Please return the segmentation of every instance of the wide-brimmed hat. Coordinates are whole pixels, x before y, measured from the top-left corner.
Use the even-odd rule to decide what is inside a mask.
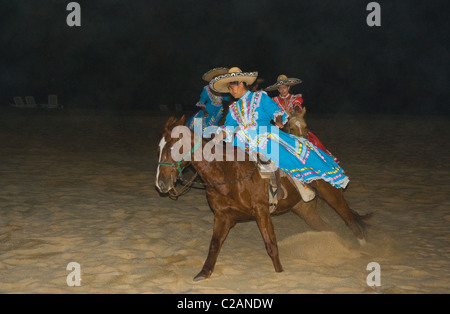
[[[269,91],[276,90],[279,86],[284,85],[293,86],[301,83],[302,82],[300,79],[296,78],[289,78],[285,75],[283,74],[278,76],[277,81],[276,83],[272,85],[265,88],[265,91]]]
[[[218,67],[210,70],[203,74],[202,79],[208,82],[215,77],[222,74],[228,73],[228,71],[229,69],[225,67]]]
[[[240,81],[245,82],[249,85],[253,84],[257,78],[258,74],[258,71],[248,72],[242,72],[241,68],[235,67],[231,67],[227,73],[219,75],[214,78],[210,81],[209,86],[214,90],[221,93],[225,93],[228,92],[228,83],[236,81]]]

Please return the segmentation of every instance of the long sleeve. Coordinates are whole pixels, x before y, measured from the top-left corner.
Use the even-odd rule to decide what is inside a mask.
[[[217,131],[219,133],[223,131],[225,131],[226,135],[225,142],[231,142],[233,138],[233,134],[238,125],[237,121],[232,117],[230,109],[228,112],[223,126],[219,127]]]
[[[273,120],[275,121],[278,116],[282,115],[283,117],[282,123],[285,124],[288,120],[289,117],[287,113],[279,107],[277,103],[271,98],[266,94],[263,94],[261,100],[260,104],[267,115],[269,120]]]
[[[302,99],[301,94],[297,94],[292,96],[292,109],[295,109],[293,108],[297,107],[300,109],[297,111],[301,112],[303,108],[303,97]]]
[[[196,104],[197,107],[205,107],[207,102],[209,99],[208,92],[207,94],[206,87],[204,88],[203,89],[201,95],[200,93],[200,98],[198,102]]]

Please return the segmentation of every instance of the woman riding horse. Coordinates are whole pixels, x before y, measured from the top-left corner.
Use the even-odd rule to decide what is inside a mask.
[[[289,78],[283,74],[277,77],[276,83],[264,89],[266,92],[271,91],[278,90],[279,94],[278,96],[272,98],[278,105],[278,106],[289,114],[292,112],[301,112],[302,110],[303,99],[301,94],[293,94],[289,93],[290,87],[301,83],[302,81],[297,78]]]
[[[202,119],[202,125],[203,129],[209,126],[218,125],[219,122],[223,115],[223,102],[228,100],[228,96],[222,96],[218,94],[209,88],[209,85],[205,85],[203,89],[199,100],[195,105],[201,109],[194,115],[190,119],[187,124],[190,129],[194,129],[194,122],[196,118]],[[202,77],[204,81],[208,82],[216,76],[222,74],[227,73],[228,69],[221,67],[212,69],[205,73]]]
[[[286,75],[282,74],[277,77],[276,83],[265,88],[265,91],[271,91],[278,90],[279,95],[272,98],[278,105],[282,109],[288,114],[290,118],[297,115],[302,113],[302,111],[307,110],[303,106],[303,99],[301,94],[290,94],[290,87],[300,84],[302,81],[297,78],[288,78]],[[308,129],[307,131],[306,138],[317,147],[324,151],[330,155],[333,155],[325,147],[316,135]],[[293,130],[288,122],[283,130],[288,133],[291,133],[298,136],[302,136],[302,134],[296,134],[295,129]],[[338,159],[333,156],[334,160],[339,163]]]
[[[281,129],[287,121],[289,115],[283,110],[263,91],[253,92],[248,91],[247,86],[252,84],[257,78],[258,72],[243,72],[237,66],[229,69],[228,73],[220,75],[212,79],[209,84],[212,89],[221,93],[229,92],[237,101],[231,103],[224,125],[218,128],[216,142],[225,137],[225,141],[232,141],[235,146],[244,146],[247,150],[262,153],[283,171],[293,178],[304,201],[311,201],[316,195],[304,184],[317,180],[323,180],[338,188],[345,188],[349,181],[343,170],[333,159],[330,155],[313,145],[306,139],[289,134],[277,129],[271,128],[271,120],[275,121],[275,125]],[[234,128],[238,128],[236,134],[233,139]]]
[[[172,117],[166,123],[159,146],[159,156],[155,184],[160,193],[169,193],[175,189],[176,182],[187,165],[191,164],[202,179],[206,188],[206,196],[209,204],[214,214],[214,225],[207,257],[200,272],[194,277],[195,281],[209,278],[213,271],[221,248],[230,230],[236,223],[255,219],[276,272],[284,271],[279,256],[277,242],[271,216],[291,210],[303,218],[308,225],[315,230],[323,231],[330,230],[328,224],[321,219],[316,209],[317,199],[307,202],[303,202],[294,182],[286,176],[281,178],[281,184],[286,190],[287,197],[280,200],[273,212],[270,208],[268,194],[269,181],[261,176],[260,171],[255,171],[257,167],[255,162],[247,159],[226,158],[227,152],[222,151],[222,161],[202,158],[210,143],[204,139],[197,133],[185,127],[185,121],[184,116],[178,120]],[[317,192],[319,197],[323,198],[339,215],[353,232],[360,244],[365,245],[365,219],[371,215],[361,215],[351,209],[345,199],[342,188],[332,186],[324,178],[315,180],[309,183]],[[261,105],[259,118],[271,119]],[[232,154],[239,154],[237,147]],[[270,99],[267,95],[262,101]],[[183,134],[180,139],[180,130]],[[253,118],[257,112],[253,112]]]

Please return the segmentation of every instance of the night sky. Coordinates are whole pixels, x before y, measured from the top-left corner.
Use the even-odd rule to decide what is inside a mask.
[[[377,1],[381,7],[381,27],[369,27],[366,22],[368,1],[360,0],[281,1],[275,0],[206,1],[192,0],[167,1],[139,0],[107,0],[77,1],[81,6],[81,27],[69,27],[66,23],[68,1],[54,0],[1,0],[0,9],[1,44],[0,65],[0,106],[10,105],[14,96],[34,96],[37,102],[45,102],[48,94],[57,94],[61,103],[67,108],[78,108],[134,110],[157,109],[161,103],[171,106],[177,103],[193,108],[205,83],[201,78],[202,74],[212,68],[238,66],[245,71],[259,71],[261,77],[266,80],[262,87],[273,84],[279,74],[302,79],[303,84],[293,87],[292,92],[303,94],[308,112],[320,114],[331,113],[370,114],[449,114],[449,2],[444,0],[418,1]]]

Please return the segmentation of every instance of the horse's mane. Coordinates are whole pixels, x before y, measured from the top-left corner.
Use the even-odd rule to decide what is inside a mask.
[[[304,117],[306,113],[306,107],[304,107],[301,112],[294,111],[289,114],[289,120],[287,126],[287,132],[298,136],[303,135],[303,136],[308,132],[307,129],[307,124],[304,118]]]
[[[294,120],[303,119],[304,121],[304,117],[306,113],[306,107],[304,107],[301,112],[295,111],[294,111],[289,114],[290,116],[289,120]]]
[[[179,125],[184,125],[185,123],[185,116],[184,114],[181,118],[177,118],[173,116],[170,116],[163,127],[163,134],[165,135],[170,134],[173,128]]]

